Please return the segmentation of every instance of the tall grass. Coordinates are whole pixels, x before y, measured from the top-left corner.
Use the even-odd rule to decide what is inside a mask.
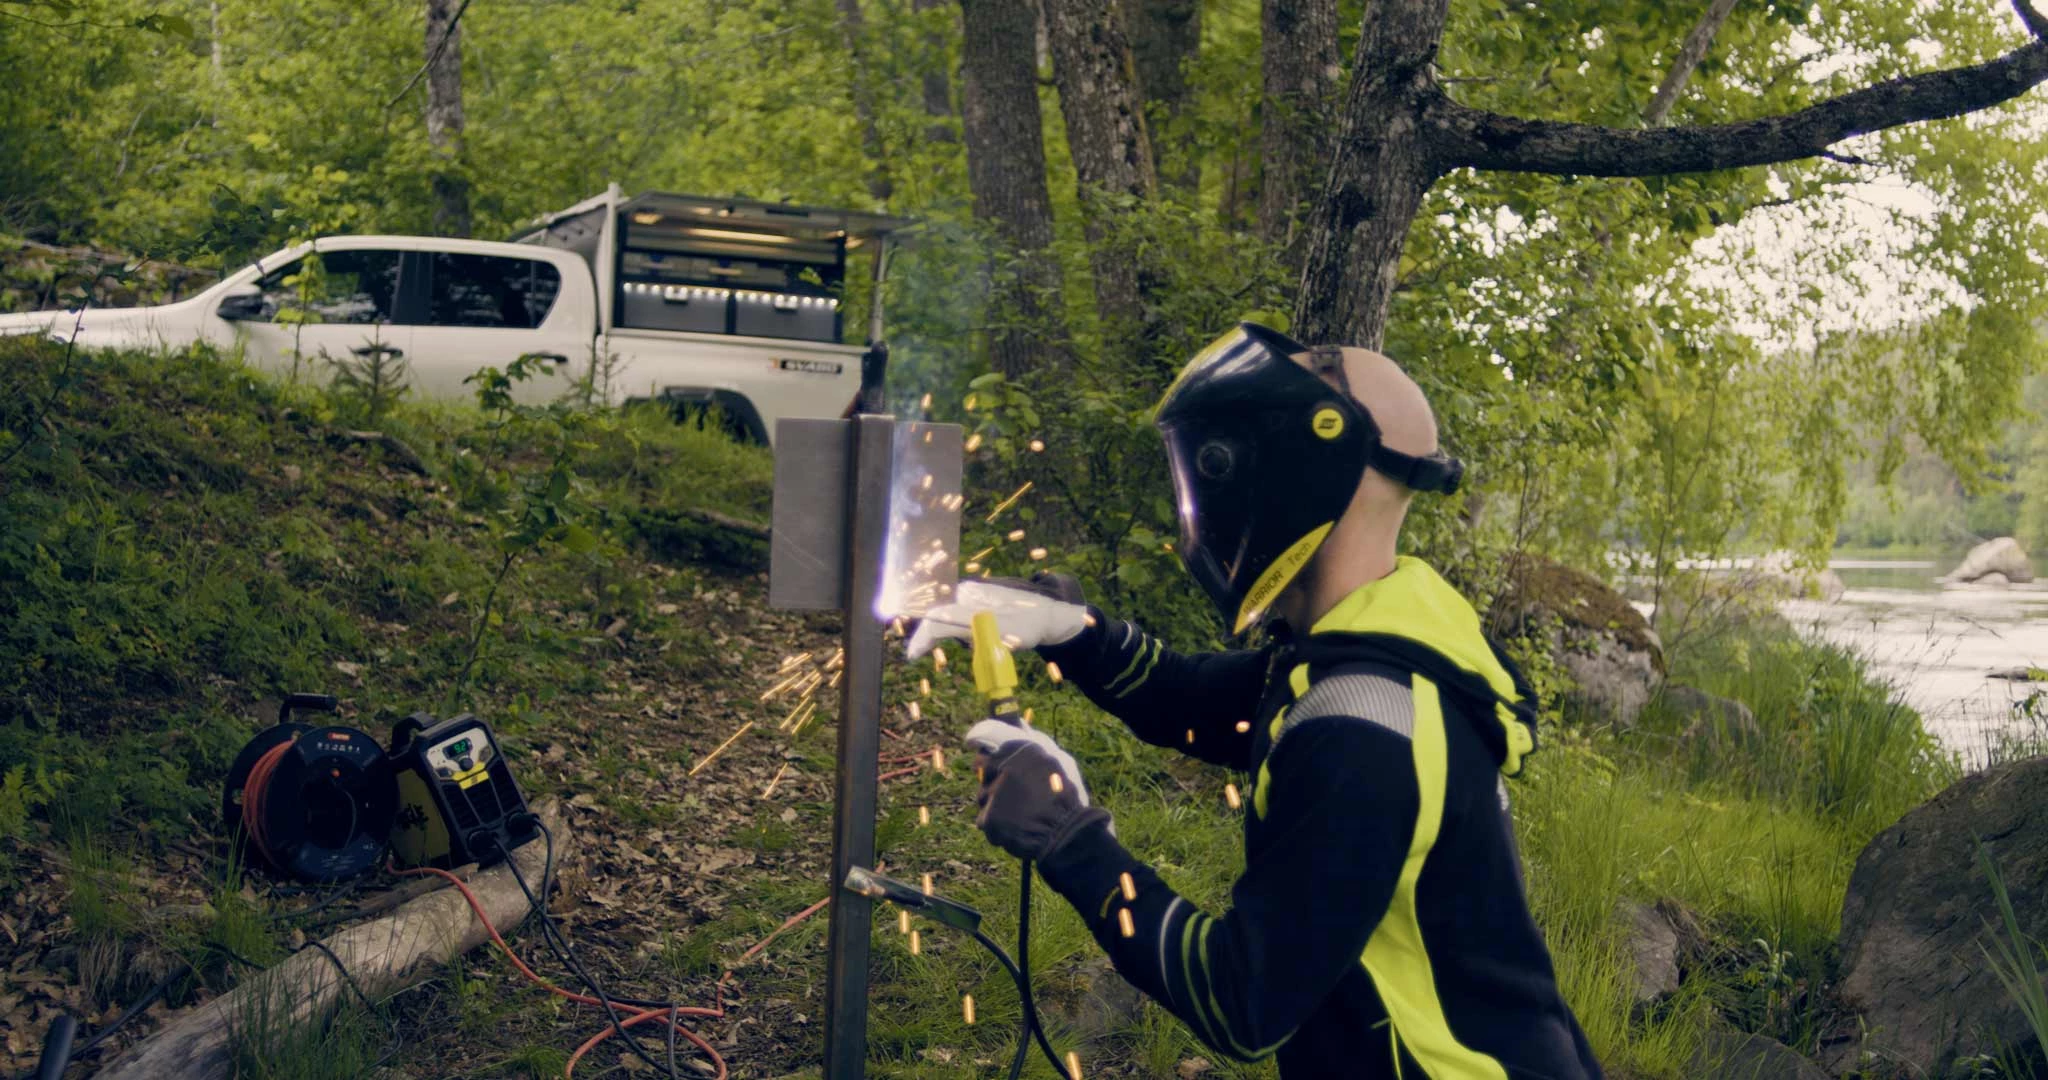
[[[1976,849],[1977,859],[1990,885],[2000,914],[2000,930],[1989,935],[1990,947],[1979,944],[1988,965],[2026,1019],[2034,1037],[2036,1052],[2048,1052],[2048,973],[2044,973],[2039,958],[2048,954],[2040,942],[2023,931],[2005,881],[1987,846],[1980,839]],[[2016,1061],[2007,1064],[2007,1075],[2020,1076]]]

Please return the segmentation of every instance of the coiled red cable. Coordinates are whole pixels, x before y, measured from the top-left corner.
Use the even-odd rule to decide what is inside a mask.
[[[267,845],[268,838],[265,830],[264,803],[267,796],[268,784],[279,763],[298,740],[295,734],[289,739],[276,745],[259,757],[252,767],[243,789],[242,824],[250,845],[268,862],[275,866],[281,864]]]

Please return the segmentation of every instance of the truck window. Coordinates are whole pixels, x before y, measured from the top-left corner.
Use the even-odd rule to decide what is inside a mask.
[[[549,263],[525,258],[440,252],[434,254],[429,325],[529,329],[539,327],[553,307],[562,283],[558,269]]]
[[[262,321],[291,321],[334,324],[376,324],[393,322],[400,272],[400,253],[387,250],[347,250],[310,254],[262,277],[258,283],[264,298]]]

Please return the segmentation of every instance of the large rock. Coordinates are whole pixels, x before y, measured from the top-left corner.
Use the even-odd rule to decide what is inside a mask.
[[[1628,946],[1633,964],[1633,999],[1637,1006],[1647,1005],[1678,990],[1680,985],[1678,930],[1664,913],[1652,906],[1624,899],[1618,914],[1627,926]]]
[[[1831,603],[1841,598],[1846,590],[1845,584],[1836,572],[1829,568],[1805,565],[1797,554],[1786,551],[1774,551],[1757,558],[1735,572],[1733,587],[1736,591],[1761,599],[1793,598],[1816,599]]]
[[[1678,730],[1687,738],[1706,739],[1716,743],[1739,742],[1757,736],[1760,730],[1753,712],[1743,703],[1718,696],[1689,685],[1666,683],[1658,698],[1660,706],[1673,720]]]
[[[1541,557],[1523,554],[1511,560],[1504,585],[1489,614],[1489,627],[1502,637],[1533,635],[1545,638],[1576,687],[1565,697],[1567,707],[1625,726],[1633,724],[1663,672],[1662,646],[1646,618],[1620,594],[1592,576]]]
[[[1988,583],[1984,580],[1990,575],[2001,574],[2008,583],[2030,583],[2034,576],[2028,557],[2017,541],[2011,537],[2001,537],[1980,544],[1971,550],[1957,567],[1939,580],[1950,583]]]
[[[1858,857],[1843,904],[1838,992],[1844,1003],[1860,1012],[1864,1045],[1844,1044],[1833,1063],[1840,1072],[1856,1067],[1858,1050],[1904,1065],[1915,1075],[1941,1075],[1960,1058],[2034,1043],[2030,1024],[1985,961],[1988,928],[2002,925],[1994,894],[1976,854],[1980,837],[2003,876],[2024,934],[2048,939],[2048,757],[2037,757],[1966,777],[1877,836]]]
[[[1764,1036],[1714,1028],[1705,1034],[1694,1055],[1686,1076],[1724,1080],[1830,1080],[1829,1074],[1813,1062],[1787,1047]]]
[[[1092,1043],[1102,1038],[1131,1030],[1138,1022],[1143,1010],[1143,995],[1116,972],[1106,956],[1095,954],[1082,959],[1069,975],[1072,995],[1062,994],[1039,1000],[1038,1007],[1048,1020],[1049,1029],[1067,1034],[1084,1043]]]

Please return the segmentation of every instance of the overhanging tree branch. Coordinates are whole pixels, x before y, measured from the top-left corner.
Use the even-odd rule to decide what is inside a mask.
[[[1707,10],[1688,35],[1665,78],[1656,90],[1643,116],[1643,127],[1661,126],[1694,71],[1705,56],[1720,28],[1729,17],[1738,0],[1711,0]]]
[[[1425,120],[1438,167],[1448,170],[1460,167],[1563,175],[1636,176],[1706,171],[1775,163],[1815,156],[1846,138],[1917,122],[1954,117],[2009,101],[2048,79],[2048,22],[2024,0],[2014,0],[2014,6],[2037,35],[2036,40],[1988,62],[1899,78],[1848,93],[1786,115],[1721,125],[1637,130],[1515,117],[1468,107],[1439,94],[1425,107]]]
[[[2024,24],[2039,39],[2048,39],[2048,18],[2035,8],[2029,0],[2012,0],[2014,8]]]

